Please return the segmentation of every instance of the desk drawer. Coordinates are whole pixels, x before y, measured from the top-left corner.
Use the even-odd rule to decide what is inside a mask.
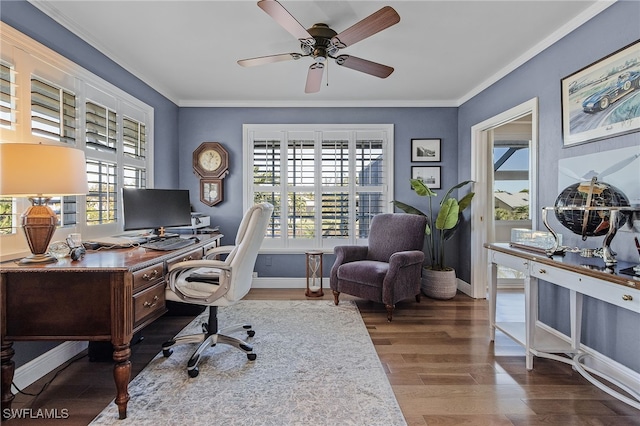
[[[184,261],[193,260],[198,260],[203,258],[203,252],[202,248],[198,248],[183,254],[175,258],[173,258],[167,261],[167,271],[173,265],[180,262]]]
[[[218,240],[216,240],[203,246],[204,253],[213,248],[220,246],[220,241]]]
[[[134,295],[133,299],[134,307],[134,328],[146,319],[160,312],[164,312],[165,308],[165,283],[161,282],[148,289],[144,290],[139,293]]]
[[[489,260],[493,263],[513,269],[520,272],[527,273],[528,269],[528,260],[503,253],[495,251],[491,251]]]
[[[640,290],[632,288],[619,284],[608,282],[595,278],[536,262],[532,262],[531,267],[531,276],[577,292],[594,298],[599,299],[614,305],[640,313]]]
[[[147,287],[159,281],[164,279],[164,270],[163,263],[157,263],[157,264],[150,266],[140,270],[133,273],[133,286],[134,292],[139,289]]]

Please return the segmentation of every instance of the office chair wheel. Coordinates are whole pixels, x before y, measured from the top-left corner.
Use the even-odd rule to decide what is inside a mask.
[[[194,378],[198,376],[199,374],[199,369],[196,367],[192,369],[187,371],[190,378]]]
[[[162,352],[163,356],[165,357],[169,357],[173,352],[173,350],[171,349],[164,349]]]
[[[253,330],[249,330],[248,329],[247,334],[249,337],[253,337],[255,335],[255,331]]]
[[[256,360],[257,356],[256,354],[247,354],[247,356],[248,360],[252,361]]]

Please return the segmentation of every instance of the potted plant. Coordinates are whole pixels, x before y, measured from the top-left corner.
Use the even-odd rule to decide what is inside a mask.
[[[422,290],[425,295],[435,298],[446,299],[453,297],[456,293],[457,287],[457,281],[454,269],[445,264],[445,244],[454,234],[463,218],[462,212],[469,206],[475,193],[471,192],[467,194],[459,200],[450,196],[452,192],[472,182],[469,180],[459,183],[448,190],[440,202],[440,209],[434,221],[434,215],[432,203],[432,198],[437,195],[419,179],[411,179],[411,185],[418,195],[429,197],[427,214],[414,207],[398,201],[393,201],[395,206],[407,213],[421,215],[427,217],[427,225],[425,230],[426,240],[426,259],[430,260],[430,264],[423,268],[423,277]]]

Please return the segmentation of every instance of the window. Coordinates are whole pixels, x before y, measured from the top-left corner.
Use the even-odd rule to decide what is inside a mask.
[[[343,126],[244,125],[245,157],[245,207],[256,202],[267,201],[274,205],[274,213],[268,229],[264,246],[283,249],[322,248],[329,249],[336,245],[361,242],[368,238],[370,219],[377,214],[392,211],[393,141],[393,125]]]
[[[146,127],[143,121],[124,115],[133,111],[132,106],[122,102],[100,89],[89,87],[86,96],[92,99],[86,101],[85,120],[85,138],[87,161],[87,176],[89,187],[89,193],[86,197],[86,226],[117,224],[119,216],[118,207],[118,198],[121,187],[147,187],[147,167]]]
[[[89,192],[86,197],[86,216],[88,225],[111,223],[117,222],[117,164],[101,161],[87,160],[87,169]]]
[[[15,105],[16,101],[15,92],[15,74],[12,66],[4,63],[0,63],[0,131],[2,131],[3,138],[6,131],[14,128],[15,124]],[[14,200],[10,198],[0,198],[0,235],[6,235],[15,233],[17,217]]]
[[[121,90],[4,24],[0,33],[2,56],[0,64],[0,129],[3,142],[63,143],[84,150],[87,161],[87,178],[90,192],[86,195],[51,198],[49,204],[58,217],[59,228],[65,228],[64,233],[79,232],[90,237],[113,234],[121,231],[118,208],[121,187],[152,187],[152,159],[150,155],[152,143],[153,109]],[[25,239],[15,237],[17,217],[30,204],[25,198],[2,198],[0,202],[0,233],[3,247],[7,252],[24,249]]]

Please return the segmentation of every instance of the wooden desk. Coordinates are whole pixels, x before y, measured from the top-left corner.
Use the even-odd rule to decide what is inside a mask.
[[[627,386],[604,373],[584,365],[584,358],[590,355],[581,346],[582,304],[585,295],[640,314],[640,277],[619,273],[621,269],[634,265],[621,261],[614,267],[606,267],[601,258],[583,258],[574,253],[549,258],[545,254],[513,248],[506,243],[484,244],[489,251],[489,299],[491,340],[495,340],[495,329],[500,330],[525,348],[527,370],[533,369],[533,356],[545,357],[570,364],[591,383],[613,396],[640,410],[640,394],[635,385]],[[496,323],[497,265],[502,265],[521,272],[525,275],[525,322]],[[569,290],[570,298],[570,335],[568,340],[538,322],[538,279]],[[594,375],[601,377],[625,390],[632,398],[616,391],[595,378]]]
[[[130,342],[133,334],[158,318],[165,313],[165,275],[169,266],[177,262],[202,258],[206,250],[218,246],[223,235],[203,235],[200,242],[182,249],[168,252],[150,250],[138,247],[124,249],[89,251],[82,260],[76,261],[66,258],[54,263],[38,265],[19,265],[14,261],[0,263],[0,306],[2,410],[10,407],[14,398],[11,389],[15,366],[13,360],[13,341],[60,341],[71,340],[94,341],[110,341],[114,347],[114,377],[117,393],[115,401],[118,406],[120,420],[126,418],[127,403],[129,399],[128,388],[131,373],[130,356]]]

